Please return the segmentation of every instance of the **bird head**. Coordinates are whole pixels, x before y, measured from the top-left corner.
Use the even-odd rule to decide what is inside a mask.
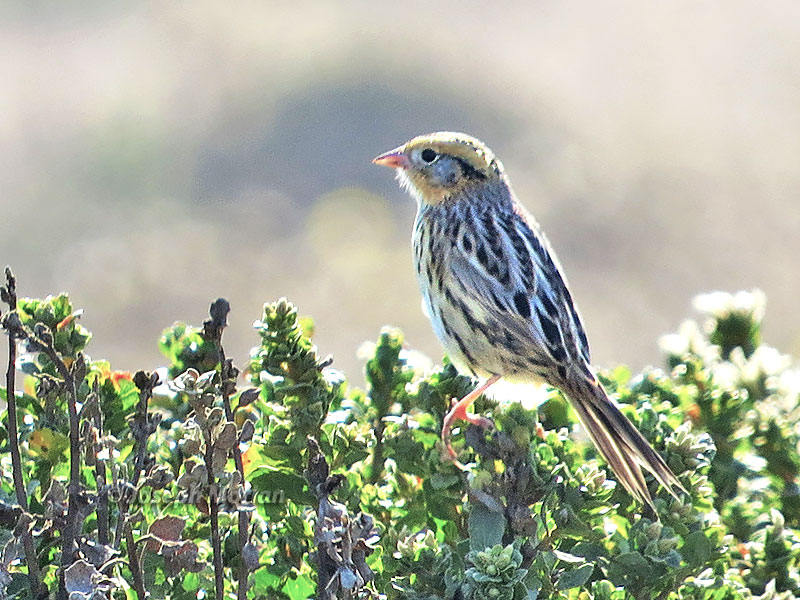
[[[438,204],[451,198],[459,198],[472,187],[504,181],[503,166],[489,148],[477,139],[463,133],[437,132],[416,137],[402,145],[373,159],[372,163],[396,169],[399,182],[423,203]]]

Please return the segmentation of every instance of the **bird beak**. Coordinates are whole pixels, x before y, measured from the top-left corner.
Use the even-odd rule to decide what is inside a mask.
[[[400,147],[380,155],[373,159],[371,163],[392,168],[400,168],[405,169],[409,168],[411,164],[408,158],[403,151],[403,147]]]

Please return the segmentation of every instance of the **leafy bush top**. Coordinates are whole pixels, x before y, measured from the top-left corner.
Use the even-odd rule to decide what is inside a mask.
[[[566,399],[551,389],[540,406],[481,399],[475,408],[497,424],[491,432],[470,426],[455,436],[465,471],[442,459],[439,431],[451,399],[466,394],[474,384],[447,363],[435,368],[405,345],[401,332],[386,328],[365,351],[365,390],[352,387],[312,345],[311,326],[286,299],[267,305],[255,328],[260,338],[242,374],[224,354],[222,339],[229,307],[217,300],[203,328],[178,323],[165,331],[159,343],[170,364],[161,373],[121,373],[83,353],[90,338],[66,296],[17,300],[10,273],[2,296],[12,309],[3,314],[3,328],[24,352],[14,361],[24,376],[23,389],[10,396],[1,431],[0,598],[145,598],[348,598],[501,600],[548,598],[615,599],[791,598],[800,593],[800,426],[800,378],[785,356],[760,341],[764,299],[760,293],[713,294],[696,300],[706,322],[688,322],[662,341],[668,370],[651,368],[634,375],[623,367],[602,373],[604,384],[692,494],[678,501],[648,479],[661,519],[650,521],[616,482],[577,426]],[[12,367],[6,384],[15,387]]]

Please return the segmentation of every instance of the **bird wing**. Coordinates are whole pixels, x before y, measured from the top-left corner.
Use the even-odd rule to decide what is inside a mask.
[[[519,207],[519,211],[498,221],[480,220],[482,224],[471,252],[449,252],[449,265],[452,276],[458,285],[466,303],[479,313],[478,317],[491,329],[498,326],[519,343],[532,360],[550,364],[554,367],[574,365],[588,366],[590,359],[589,347],[579,315],[574,305],[564,277],[547,241],[532,218]]]

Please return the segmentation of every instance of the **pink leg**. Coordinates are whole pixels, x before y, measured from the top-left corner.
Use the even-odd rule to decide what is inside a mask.
[[[486,418],[477,416],[466,411],[472,404],[472,403],[492,385],[500,379],[500,375],[495,375],[457,402],[454,403],[451,409],[444,418],[441,436],[442,441],[446,447],[450,459],[455,461],[456,457],[456,453],[453,449],[450,443],[450,432],[456,420],[464,420],[470,423],[484,427],[493,427],[492,421]]]

